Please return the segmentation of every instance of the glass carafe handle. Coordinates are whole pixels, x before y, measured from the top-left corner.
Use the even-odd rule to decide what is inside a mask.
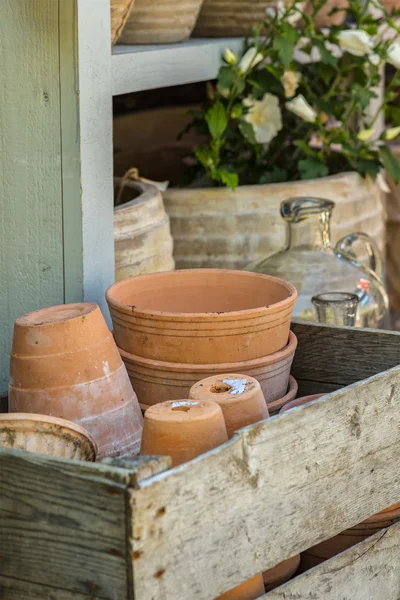
[[[377,274],[381,279],[383,275],[383,261],[378,246],[372,237],[365,233],[358,232],[356,233],[352,233],[340,239],[336,245],[335,250],[338,253],[353,257],[360,263],[360,258],[354,250],[354,244],[357,242],[362,242],[367,251],[369,260],[369,268]]]

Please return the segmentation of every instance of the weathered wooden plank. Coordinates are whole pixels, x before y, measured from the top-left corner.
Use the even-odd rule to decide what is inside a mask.
[[[120,458],[106,458],[101,461],[101,464],[124,468],[129,472],[129,487],[138,487],[140,482],[156,474],[164,471],[170,468],[172,464],[172,459],[168,456],[161,456],[157,457],[149,456],[137,456],[130,458],[126,457]]]
[[[133,562],[135,597],[151,600],[162,598],[210,600],[244,580],[315,544],[336,534],[399,500],[400,496],[400,472],[395,458],[400,449],[400,368],[396,368],[360,383],[336,392],[306,407],[299,408],[244,430],[225,445],[167,473],[162,473],[143,482],[138,490],[131,490],[133,534],[131,539]]]
[[[16,579],[5,577],[0,574],[0,600],[89,600],[102,600],[97,596],[89,595],[84,595],[80,593],[71,592],[25,581],[22,579]]]
[[[127,585],[130,567],[127,560],[126,518],[127,490],[131,475],[126,469],[114,468],[108,465],[97,465],[62,460],[0,448],[0,536],[1,572],[3,576],[53,588],[109,600],[124,600],[132,597]],[[27,584],[24,600],[29,597]]]
[[[361,380],[396,366],[400,364],[400,333],[365,329],[330,327],[316,324],[310,325],[294,321],[292,328],[297,337],[299,342],[292,369],[292,374],[296,379],[327,383],[345,386]]]
[[[400,600],[400,571],[399,566],[400,544],[400,525],[397,524],[374,535],[356,546],[309,571],[264,596],[265,600],[308,600],[312,599],[325,600]]]

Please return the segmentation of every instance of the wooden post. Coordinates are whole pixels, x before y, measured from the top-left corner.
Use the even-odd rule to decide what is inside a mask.
[[[3,0],[0,7],[0,145],[0,395],[6,392],[8,380],[8,359],[14,319],[23,313],[53,304],[85,300],[96,301],[105,309],[104,290],[114,279],[112,192],[112,104],[109,0]]]

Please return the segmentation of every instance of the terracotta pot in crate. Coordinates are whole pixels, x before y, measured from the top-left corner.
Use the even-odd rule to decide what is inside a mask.
[[[148,44],[181,42],[190,37],[200,10],[203,0],[136,0],[119,41],[122,44]]]
[[[112,44],[116,43],[120,37],[129,15],[135,0],[111,0],[111,28]]]

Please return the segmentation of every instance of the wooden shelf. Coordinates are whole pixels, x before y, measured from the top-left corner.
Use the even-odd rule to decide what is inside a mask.
[[[129,46],[121,45],[113,48],[112,63],[113,96],[133,92],[209,80],[215,78],[221,63],[221,55],[227,46],[236,53],[242,48],[243,40],[239,38],[227,38],[225,39],[191,39],[186,42],[177,44],[140,46]]]

